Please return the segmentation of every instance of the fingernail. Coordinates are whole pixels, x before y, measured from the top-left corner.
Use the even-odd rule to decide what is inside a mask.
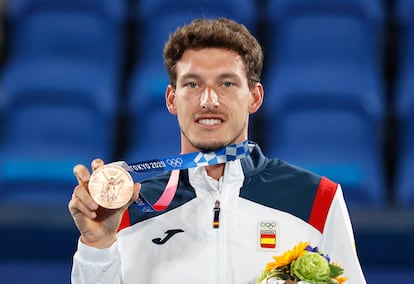
[[[79,166],[75,166],[75,168],[73,170],[76,176],[80,178],[81,180],[85,180],[88,178],[85,175],[84,171],[80,170],[80,167]]]
[[[98,159],[95,159],[93,162],[93,167],[96,168],[102,165],[102,160]]]

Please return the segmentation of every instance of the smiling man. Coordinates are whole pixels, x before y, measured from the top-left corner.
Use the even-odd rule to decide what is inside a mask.
[[[274,255],[280,254],[302,241],[318,248],[343,266],[350,283],[361,284],[366,283],[355,251],[352,227],[340,185],[329,180],[275,158],[266,158],[256,143],[248,140],[248,117],[259,109],[263,101],[264,91],[260,79],[263,63],[263,53],[260,45],[244,26],[227,19],[199,19],[176,30],[165,45],[164,60],[171,81],[166,90],[166,105],[170,113],[177,116],[181,134],[181,157],[165,160],[175,168],[186,164],[187,154],[194,153],[196,165],[168,171],[135,185],[130,203],[118,209],[107,209],[99,206],[90,195],[88,185],[90,174],[85,165],[78,165],[73,169],[80,185],[75,188],[68,208],[81,234],[73,262],[72,283],[158,283],[254,283],[259,274]],[[141,205],[163,199],[167,194],[171,198],[161,210]],[[92,162],[92,171],[104,166],[103,161],[98,159]]]
[[[203,49],[190,49],[185,51],[175,67],[177,78],[176,84],[169,85],[166,93],[167,107],[171,113],[177,115],[181,131],[182,152],[186,153],[199,150],[215,150],[231,144],[243,142],[248,138],[248,115],[257,111],[263,100],[263,86],[258,82],[250,89],[246,77],[246,69],[242,57],[235,51],[217,48],[205,48]],[[208,174],[217,179],[222,175],[225,164],[219,164],[213,167],[216,174]],[[208,173],[210,168],[206,168]]]

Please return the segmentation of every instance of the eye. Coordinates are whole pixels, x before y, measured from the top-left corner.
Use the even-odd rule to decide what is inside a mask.
[[[234,86],[233,82],[229,81],[225,81],[223,84],[224,87],[230,87]]]
[[[185,87],[192,89],[196,88],[198,86],[196,82],[189,82],[185,84]]]

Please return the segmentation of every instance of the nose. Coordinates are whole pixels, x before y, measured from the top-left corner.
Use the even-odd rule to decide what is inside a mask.
[[[202,108],[209,109],[213,109],[218,107],[219,105],[218,97],[216,92],[215,92],[213,88],[205,88],[205,89],[202,94],[200,100],[200,105]]]

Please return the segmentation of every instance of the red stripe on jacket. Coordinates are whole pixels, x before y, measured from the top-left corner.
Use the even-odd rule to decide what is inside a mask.
[[[330,208],[338,186],[338,184],[330,180],[323,176],[320,181],[314,201],[311,213],[309,220],[309,224],[310,224],[322,233],[323,233],[328,213]]]
[[[120,224],[118,228],[118,232],[123,229],[130,226],[130,218],[129,211],[127,208],[123,214]]]

